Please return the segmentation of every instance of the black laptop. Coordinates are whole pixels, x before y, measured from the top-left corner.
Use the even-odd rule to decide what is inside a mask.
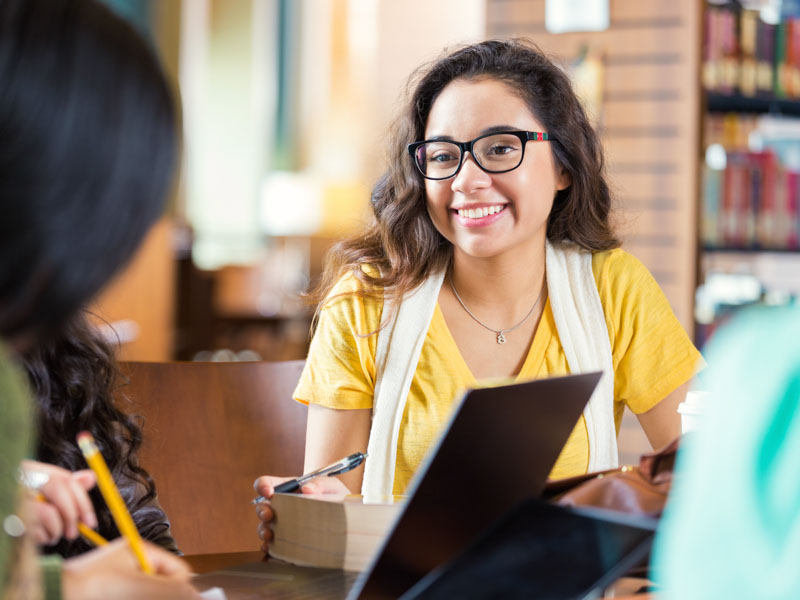
[[[600,372],[535,380],[505,386],[468,390],[436,445],[432,448],[410,484],[405,507],[370,567],[360,575],[336,570],[294,566],[272,560],[223,570],[196,578],[197,587],[221,586],[225,588],[229,598],[293,598],[297,597],[338,598],[398,598],[428,574],[454,559],[496,521],[525,499],[539,497],[552,468],[599,380]]]
[[[597,509],[564,507],[534,499],[523,502],[501,519],[457,557],[429,573],[402,596],[402,600],[464,600],[488,598],[554,600],[582,600],[599,598],[605,589],[626,572],[646,561],[654,536],[656,521],[650,518]]]

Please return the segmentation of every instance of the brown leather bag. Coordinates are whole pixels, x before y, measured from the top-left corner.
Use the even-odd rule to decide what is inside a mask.
[[[642,455],[638,466],[626,466],[616,469],[557,480],[549,480],[543,493],[543,498],[567,506],[589,506],[610,509],[632,514],[646,515],[655,518],[660,517],[666,503],[672,481],[675,459],[681,437],[674,440],[658,451]]]

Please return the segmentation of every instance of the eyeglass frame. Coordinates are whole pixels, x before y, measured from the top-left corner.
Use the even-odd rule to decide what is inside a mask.
[[[490,174],[500,174],[509,172],[519,168],[524,159],[525,149],[528,141],[552,141],[556,140],[548,133],[517,130],[500,130],[481,135],[468,142],[461,142],[442,139],[424,140],[411,143],[407,145],[407,150],[414,164],[421,175],[427,180],[440,181],[452,178],[458,174],[464,163],[465,156],[467,152],[471,154],[476,165],[483,171]],[[482,165],[473,152],[474,144],[479,140],[496,135],[514,135],[519,139],[522,145],[522,150],[519,163],[513,168],[496,171],[488,169]],[[453,174],[445,177],[430,177],[423,172],[416,157],[416,150],[425,143],[449,143],[458,147],[460,151],[459,163]]]

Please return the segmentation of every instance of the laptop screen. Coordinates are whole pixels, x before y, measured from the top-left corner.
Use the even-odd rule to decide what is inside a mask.
[[[402,598],[424,600],[481,598],[485,597],[555,599],[569,600],[598,597],[608,585],[645,558],[650,547],[656,524],[650,519],[618,514],[599,510],[571,509],[532,499],[523,503],[501,520],[459,557],[428,575]]]
[[[506,386],[469,390],[451,419],[437,446],[431,449],[409,488],[409,500],[372,566],[358,581],[350,597],[367,598],[397,598],[428,573],[456,556],[490,524],[523,500],[540,495],[550,472],[600,378],[600,372],[538,380]]]

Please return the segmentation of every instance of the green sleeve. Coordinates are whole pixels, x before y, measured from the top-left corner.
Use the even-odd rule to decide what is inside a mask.
[[[62,558],[58,555],[48,555],[40,557],[40,567],[44,590],[44,600],[61,600],[62,596],[62,591],[61,587],[62,579]]]
[[[26,379],[14,363],[7,349],[0,342],[0,597],[10,579],[8,571],[10,555],[12,556],[15,540],[4,532],[1,525],[8,516],[16,513],[18,497],[17,473],[21,460],[28,455],[32,446],[32,416]]]

